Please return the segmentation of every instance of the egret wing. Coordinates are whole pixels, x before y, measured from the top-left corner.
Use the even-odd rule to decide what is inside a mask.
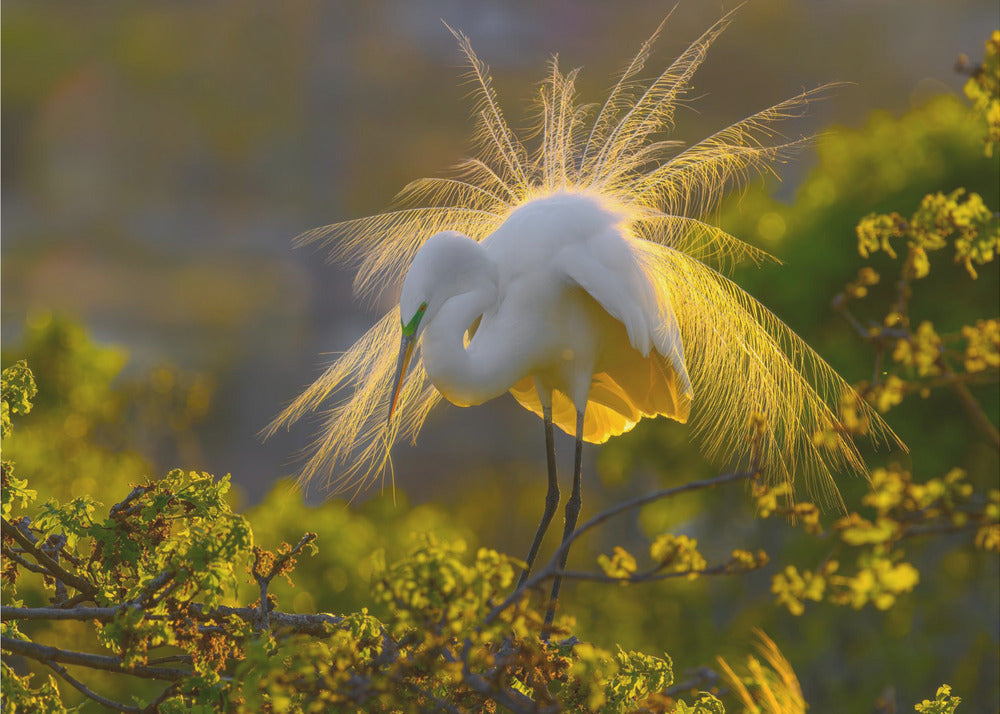
[[[614,345],[605,352],[603,370],[594,375],[585,415],[584,440],[600,444],[613,436],[629,430],[644,417],[663,415],[682,422],[687,421],[692,397],[692,387],[684,362],[680,332],[669,300],[656,300],[656,292],[642,265],[633,254],[630,242],[615,227],[559,250],[553,262],[559,277],[583,289],[622,327],[621,337],[609,341]],[[569,434],[574,434],[576,409],[566,396],[556,392],[553,396],[553,422]],[[541,414],[541,405],[532,379],[525,379],[510,390],[516,400],[531,411]]]
[[[616,229],[612,228],[580,243],[563,248],[556,257],[555,266],[571,282],[576,284],[589,294],[612,316],[625,326],[630,344],[644,356],[648,355],[652,343],[654,300],[652,292],[628,246]]]
[[[622,234],[617,226],[596,235],[583,243],[565,248],[557,256],[556,264],[566,278],[580,287],[598,302],[605,311],[624,325],[631,345],[645,358],[653,347],[668,361],[677,379],[678,393],[690,397],[692,392],[685,364],[680,330],[670,301],[658,299],[652,280],[634,253],[631,239]]]

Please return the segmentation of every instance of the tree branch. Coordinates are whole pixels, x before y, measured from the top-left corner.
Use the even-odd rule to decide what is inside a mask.
[[[132,605],[143,606],[149,603],[151,599],[159,589],[163,587],[176,577],[176,571],[168,569],[162,572],[148,583],[141,593],[132,601]]]
[[[979,403],[973,396],[965,384],[956,379],[950,383],[950,387],[962,406],[967,415],[984,436],[988,439],[994,448],[1000,451],[1000,431],[992,424]]]
[[[115,711],[135,713],[142,711],[137,707],[130,706],[104,697],[91,690],[81,682],[70,675],[66,669],[57,663],[49,661],[44,661],[45,664],[56,672],[60,677],[87,697],[100,704]]]
[[[10,536],[29,554],[48,570],[50,575],[73,587],[82,593],[92,595],[97,592],[97,588],[86,579],[68,572],[53,559],[41,550],[15,525],[2,518],[2,531]]]
[[[67,620],[108,622],[113,620],[117,614],[130,605],[113,607],[79,607],[70,609],[54,608],[24,608],[0,607],[0,621],[21,620]],[[335,628],[341,625],[343,618],[326,613],[306,614],[293,614],[274,611],[270,613],[270,620],[276,628],[289,631],[293,633],[320,636],[328,635],[331,627]],[[258,624],[260,615],[257,607],[243,607],[239,608],[220,606],[211,610],[205,610],[195,603],[189,607],[188,613],[196,619],[204,621],[233,615],[251,624]]]
[[[158,697],[142,709],[143,714],[157,714],[159,711],[159,705],[176,692],[179,684],[175,683],[164,689],[164,690]]]
[[[113,620],[115,616],[123,607],[95,607],[66,609],[49,607],[29,608],[0,607],[0,621],[17,620],[76,620],[85,621],[96,620],[102,622],[107,622]]]
[[[505,610],[523,597],[526,592],[548,579],[555,577],[559,571],[558,564],[562,554],[568,550],[574,541],[586,532],[614,517],[628,510],[639,508],[650,503],[688,492],[706,489],[725,484],[750,478],[756,475],[756,470],[750,471],[737,471],[661,490],[623,502],[596,515],[572,532],[556,551],[547,565],[528,579],[490,612],[484,620],[484,624],[489,625]]]
[[[130,514],[133,510],[132,503],[138,498],[144,495],[155,487],[153,484],[147,484],[134,487],[130,493],[121,501],[110,508],[109,512],[109,516],[114,519]]]
[[[548,575],[549,578],[560,576],[567,579],[614,584],[642,583],[676,578],[687,577],[692,575],[703,576],[709,576],[731,574],[741,574],[749,571],[745,569],[734,569],[726,564],[700,570],[694,570],[675,572],[660,572],[660,568],[654,569],[626,577],[616,577],[600,573],[585,571],[557,571]]]
[[[49,575],[49,571],[45,568],[29,561],[23,558],[16,552],[7,548],[3,548],[2,552],[4,556],[9,558],[28,571],[43,575]]]
[[[262,554],[266,552],[255,546],[254,551],[255,558],[252,571],[260,590],[260,600],[259,623],[261,629],[266,630],[270,629],[270,620],[268,606],[267,590],[271,581],[283,570],[286,564],[300,553],[303,548],[317,538],[317,533],[306,532],[296,545],[287,552],[279,555],[272,561],[267,573],[262,572],[259,568],[262,564]]]
[[[33,659],[48,665],[53,662],[78,665],[101,670],[147,678],[178,682],[192,675],[192,671],[187,670],[139,665],[127,666],[120,659],[113,657],[66,650],[0,635],[0,648],[14,654]]]
[[[674,684],[660,692],[663,695],[670,696],[698,690],[707,691],[716,686],[720,677],[718,673],[707,667],[700,667],[694,673],[693,677],[682,682]]]
[[[976,427],[987,439],[994,448],[1000,451],[1000,430],[991,422],[980,404],[971,393],[965,383],[980,380],[980,375],[959,375],[952,370],[945,357],[944,347],[941,347],[935,361],[936,366],[941,370],[941,379],[918,383],[908,391],[929,387],[946,386],[952,390],[966,414]],[[908,327],[905,316],[908,302],[908,281],[902,277],[897,286],[899,296],[895,310],[904,316],[903,328],[890,328],[879,325],[873,325],[874,330],[869,330],[854,316],[848,306],[848,297],[843,293],[836,295],[832,304],[834,309],[850,324],[861,339],[874,345],[876,350],[876,360],[875,377],[872,384],[876,386],[879,382],[880,367],[887,347],[892,341],[901,340],[912,341],[913,336]]]

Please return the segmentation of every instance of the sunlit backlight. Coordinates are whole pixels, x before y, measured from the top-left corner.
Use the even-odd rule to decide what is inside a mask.
[[[355,294],[369,302],[397,290],[418,248],[435,232],[455,229],[478,241],[487,237],[518,207],[556,192],[583,193],[596,198],[623,217],[622,227],[660,300],[677,317],[694,394],[690,425],[705,455],[730,462],[747,451],[749,416],[765,414],[766,426],[760,454],[772,478],[787,479],[803,474],[810,494],[838,497],[830,471],[865,469],[852,440],[837,428],[840,405],[857,399],[849,385],[774,315],[722,274],[735,263],[773,261],[768,252],[749,245],[707,221],[727,191],[782,162],[808,143],[808,137],[784,139],[777,127],[803,114],[809,103],[829,93],[830,85],[810,89],[735,123],[690,146],[669,138],[676,108],[690,97],[690,82],[710,46],[731,21],[732,12],[713,25],[650,83],[640,80],[660,28],[641,47],[602,104],[579,103],[575,86],[578,69],[564,73],[554,57],[535,97],[535,130],[530,148],[506,123],[487,67],[474,52],[466,35],[454,33],[470,66],[469,80],[475,87],[475,156],[458,163],[450,176],[417,180],[400,190],[390,211],[309,231],[296,243],[327,246],[333,260],[355,266]],[[402,321],[395,307],[339,358],[269,426],[268,434],[320,410],[321,433],[308,451],[300,480],[305,484],[319,478],[337,490],[356,493],[389,468],[389,448],[401,436],[414,441],[430,410],[442,399],[415,355],[413,368],[395,396],[392,392]],[[785,237],[785,220],[773,212],[759,218],[758,233],[768,244]],[[866,403],[859,402],[874,442],[897,440]],[[562,418],[556,393],[555,424],[572,431],[572,409]],[[534,412],[524,393],[512,392]],[[608,435],[589,434],[587,440],[600,441]],[[616,433],[634,426],[618,424]]]

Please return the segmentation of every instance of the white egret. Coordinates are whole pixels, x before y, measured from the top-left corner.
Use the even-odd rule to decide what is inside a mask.
[[[566,506],[565,535],[573,531],[580,506],[581,442],[600,443],[633,427],[644,417],[662,416],[688,422],[707,455],[732,460],[746,452],[750,415],[762,414],[766,425],[758,456],[772,478],[791,480],[801,473],[809,489],[837,496],[830,471],[864,471],[863,460],[839,423],[839,408],[850,403],[875,440],[899,442],[873,410],[814,352],[769,311],[716,270],[740,259],[764,260],[770,257],[701,219],[715,208],[725,189],[789,156],[805,139],[775,141],[777,124],[796,116],[828,87],[801,93],[734,124],[690,146],[662,138],[672,130],[674,114],[708,48],[731,20],[731,12],[711,27],[649,84],[637,82],[663,23],[641,47],[601,105],[578,105],[574,85],[577,72],[561,73],[555,57],[537,98],[539,131],[536,148],[530,152],[505,122],[487,70],[463,34],[454,33],[469,62],[479,101],[475,111],[479,154],[461,163],[452,177],[424,179],[403,188],[392,211],[315,230],[301,237],[301,243],[323,242],[335,258],[357,266],[356,291],[367,298],[402,284],[399,303],[275,420],[270,430],[293,423],[340,392],[300,478],[306,482],[325,474],[340,489],[359,489],[386,470],[391,444],[402,435],[415,439],[427,415],[442,397],[460,406],[479,404],[507,392],[544,421],[549,483],[544,513],[527,557],[529,569],[559,500],[553,444],[553,425],[577,437],[572,494]],[[419,344],[422,357],[407,377],[411,354]]]

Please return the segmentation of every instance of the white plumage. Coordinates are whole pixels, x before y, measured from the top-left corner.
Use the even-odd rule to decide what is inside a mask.
[[[510,391],[523,406],[541,416],[544,406],[552,405],[555,425],[575,436],[577,411],[584,414],[583,440],[600,443],[631,428],[643,417],[662,415],[684,422],[689,413],[693,390],[685,367],[680,332],[669,303],[661,304],[634,251],[621,215],[592,195],[560,192],[528,202],[514,210],[497,229],[480,243],[454,231],[431,236],[416,254],[403,283],[399,307],[403,322],[410,322],[422,304],[427,304],[414,337],[422,343],[422,362],[432,384],[451,402],[460,406],[477,405]]]

